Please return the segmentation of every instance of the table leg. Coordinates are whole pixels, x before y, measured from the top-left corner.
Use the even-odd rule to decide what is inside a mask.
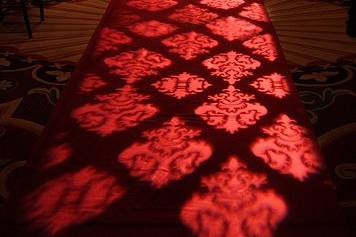
[[[347,34],[352,37],[356,37],[356,0],[351,0],[351,6],[349,10],[349,17],[347,23]]]
[[[44,0],[39,0],[40,10],[41,21],[44,21]]]
[[[25,23],[29,38],[32,38],[32,33],[31,26],[27,10],[27,1],[25,0],[21,0],[21,3],[23,15]]]

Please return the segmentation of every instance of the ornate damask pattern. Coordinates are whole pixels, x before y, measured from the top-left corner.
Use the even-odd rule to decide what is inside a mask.
[[[217,19],[212,22],[211,22],[206,25],[214,34],[219,35],[223,37],[228,41],[241,40],[241,41],[246,40],[257,35],[261,32],[262,32],[262,28],[251,23],[243,19],[230,16],[226,17]]]
[[[80,224],[102,213],[107,207],[125,194],[125,190],[118,184],[116,178],[102,171],[99,171],[92,167],[88,166],[77,171],[65,174],[47,182],[38,187],[24,199],[25,207],[23,211],[27,221],[32,222],[38,227],[43,228],[47,232],[46,236],[53,236],[68,227]]]
[[[154,12],[164,10],[169,8],[177,4],[177,2],[173,0],[131,0],[127,2],[127,5],[138,9],[152,11]]]
[[[115,25],[122,26],[124,27],[132,24],[142,19],[142,17],[132,13],[132,11],[128,10],[124,10],[120,16],[119,16],[118,20]]]
[[[207,67],[208,69],[213,70],[212,75],[215,75],[221,77],[231,85],[238,81],[242,78],[246,76],[252,75],[251,71],[259,67],[261,64],[260,62],[247,55],[241,54],[234,51],[229,51],[229,52],[216,55],[204,61],[203,65]]]
[[[260,158],[273,169],[283,174],[288,174],[301,181],[305,180],[310,174],[317,173],[321,166],[321,158],[317,146],[307,130],[303,127],[298,125],[296,121],[284,114],[281,114],[276,120],[274,124],[270,126],[262,128],[263,133],[267,135],[267,137],[257,139],[251,147],[252,152],[258,157]]]
[[[287,82],[287,78],[284,76],[277,73],[273,73],[273,74],[261,77],[256,80],[250,84],[252,86],[261,92],[274,96],[281,99],[290,94],[290,90],[289,86]]]
[[[201,0],[200,3],[204,4],[211,7],[216,8],[227,10],[230,9],[235,8],[245,3],[245,1],[243,0]]]
[[[143,48],[139,49],[140,50],[124,52],[116,56],[107,58],[104,61],[107,66],[111,69],[110,72],[121,76],[129,83],[133,83],[145,76],[156,75],[159,73],[158,69],[161,69],[171,65],[171,60],[167,59],[160,54]]]
[[[256,21],[268,22],[269,20],[267,13],[263,5],[262,5],[258,3],[252,3],[252,4],[243,8],[239,15]]]
[[[254,95],[250,95],[243,93],[236,89],[232,86],[229,87],[219,94],[212,96],[208,96],[208,102],[205,102],[195,110],[195,113],[200,116],[210,125],[215,127],[218,129],[224,129],[228,132],[232,134],[239,131],[240,129],[247,128],[252,125],[256,124],[259,119],[268,112],[264,106],[257,102],[248,102],[256,98]]]
[[[272,237],[273,233],[277,226],[287,215],[287,206],[284,201],[274,190],[262,188],[267,181],[267,177],[264,175],[252,173],[246,166],[239,161],[237,157],[232,156],[222,166],[219,172],[213,175],[202,178],[201,185],[206,191],[193,194],[192,198],[184,204],[181,213],[181,218],[185,225],[191,228],[195,235],[201,237],[214,237],[218,236],[225,237]]]
[[[157,37],[165,35],[170,34],[176,30],[177,30],[177,27],[173,25],[154,20],[150,20],[152,21],[141,22],[128,26],[128,29],[133,32],[137,34],[142,35],[146,37]]]
[[[218,42],[207,36],[203,34],[194,32],[190,32],[188,33],[184,33],[175,35],[166,39],[161,42],[168,47],[170,52],[177,53],[182,57],[187,60],[191,60],[195,58],[199,55],[204,53],[208,53],[210,48],[212,48],[218,45]]]
[[[122,131],[134,126],[151,117],[159,111],[153,104],[143,102],[147,100],[151,97],[143,95],[137,93],[132,87],[128,85],[122,88],[118,89],[113,93],[96,96],[96,103],[88,103],[74,110],[71,115],[79,123],[80,127],[88,131],[92,131],[102,136],[106,136],[116,132]]]
[[[80,91],[83,92],[92,92],[107,85],[107,82],[103,80],[100,76],[93,74],[90,73],[85,75],[83,80],[80,86]]]
[[[212,149],[208,143],[201,139],[197,139],[201,132],[197,129],[191,128],[185,125],[184,121],[175,116],[169,122],[165,122],[161,128],[143,132],[144,142],[137,142],[133,144],[119,155],[118,161],[122,163],[128,167],[132,176],[138,177],[142,180],[150,182],[152,186],[159,188],[167,184],[171,181],[179,180],[191,173],[203,162],[210,158],[212,153]]]
[[[274,43],[273,37],[269,34],[263,34],[265,35],[261,35],[251,38],[253,39],[248,40],[243,43],[244,46],[254,50],[253,53],[259,55],[263,56],[263,57],[272,62],[276,60],[278,58],[278,54],[275,42]]]
[[[161,92],[171,96],[173,96],[179,99],[183,98],[190,95],[195,94],[202,92],[211,85],[205,79],[195,75],[190,74],[184,71],[183,73],[165,78],[163,78],[152,85]]]
[[[182,8],[177,10],[176,9],[174,13],[169,16],[169,18],[178,22],[185,23],[190,23],[199,25],[200,24],[204,24],[209,22],[218,17],[218,15],[209,11],[209,10],[201,8],[195,5],[191,4],[190,4]]]
[[[131,43],[132,39],[123,33],[114,29],[113,29],[106,27],[101,31],[100,36],[95,51],[96,55],[101,54],[107,52],[117,51],[120,47],[121,45]]]
[[[274,169],[303,178],[303,172],[294,170],[308,168],[307,175],[316,171],[320,168],[306,150],[302,156],[298,152],[312,143],[310,137],[297,136],[303,128],[281,116],[273,127],[264,127],[275,113],[288,109],[286,103],[265,94],[282,99],[290,93],[284,72],[270,74],[278,65],[276,49],[272,49],[272,35],[255,36],[262,33],[260,26],[267,32],[271,29],[268,25],[257,21],[267,21],[258,4],[246,5],[256,1],[230,0],[198,0],[194,6],[188,1],[156,0],[128,0],[127,12],[121,4],[109,9],[110,22],[102,22],[123,32],[108,28],[101,31],[106,36],[97,39],[99,47],[106,54],[85,62],[84,72],[79,75],[83,83],[74,84],[74,94],[69,94],[66,104],[79,105],[71,112],[63,110],[63,119],[51,134],[62,136],[63,141],[54,143],[52,136],[47,144],[57,144],[41,153],[48,161],[42,168],[51,168],[51,180],[42,180],[41,185],[27,197],[26,219],[33,227],[47,230],[49,235],[72,235],[79,230],[81,234],[88,233],[86,222],[114,223],[123,224],[121,217],[146,224],[162,214],[170,217],[164,223],[173,224],[176,232],[188,236],[187,230],[179,222],[179,211],[184,224],[192,230],[195,236],[256,237],[272,237],[277,226],[287,214],[286,203],[271,186],[283,188],[283,184],[300,185],[290,181],[288,176],[274,173],[267,179],[267,173]],[[300,162],[292,162],[293,168],[286,171],[279,170],[279,157],[284,158],[282,152],[300,155]],[[246,155],[250,149],[269,165],[243,157],[249,166],[242,164],[237,157],[228,155],[237,152]],[[118,201],[125,192],[117,182],[122,177],[130,193],[122,202]],[[128,231],[137,236],[154,235],[155,230],[145,233],[134,226]],[[291,223],[301,216],[293,211],[298,207],[292,197],[288,202],[292,208]],[[65,81],[68,75],[52,69],[49,73],[59,81]],[[263,126],[264,137],[252,144],[259,126]],[[281,136],[278,129],[292,123],[294,128],[280,129],[286,133]],[[82,144],[83,140],[97,143],[93,148]],[[101,171],[85,164],[86,160],[91,163],[100,166]],[[278,106],[270,108],[271,114],[266,116],[268,103]],[[0,65],[10,66],[11,62],[0,59]],[[122,206],[125,214],[133,210],[129,217],[119,214]],[[237,137],[244,142],[227,144]],[[128,36],[137,34],[148,38],[136,36],[135,42]],[[121,18],[125,13],[130,13],[126,21]],[[110,167],[114,157],[117,167]],[[234,46],[242,51],[229,51]],[[178,197],[171,190],[180,190]],[[278,235],[289,229],[284,226]],[[251,172],[256,167],[261,174]],[[201,187],[196,183],[202,176]],[[140,212],[144,214],[138,217],[133,215]],[[105,173],[106,168],[114,177]],[[66,228],[81,224],[78,228]],[[230,145],[235,146],[230,150],[226,150]],[[116,208],[110,210],[110,203]],[[218,170],[219,163],[224,165]],[[114,75],[107,75],[108,70]],[[142,48],[145,43],[148,49]]]

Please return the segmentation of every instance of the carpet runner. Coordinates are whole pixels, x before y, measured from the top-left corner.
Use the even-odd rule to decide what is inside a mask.
[[[347,236],[337,206],[334,192],[326,182],[324,163],[309,126],[305,112],[293,85],[272,26],[261,1],[236,0],[220,1],[129,0],[112,2],[69,84],[66,89],[40,145],[31,162],[33,175],[25,180],[8,207],[6,219],[1,222],[6,223],[9,235],[14,231],[20,231],[21,236],[229,236]]]

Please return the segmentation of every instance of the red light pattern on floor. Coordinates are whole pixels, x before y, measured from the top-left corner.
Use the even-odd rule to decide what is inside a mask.
[[[251,85],[252,86],[261,92],[265,93],[266,94],[272,95],[276,97],[281,99],[290,94],[290,90],[286,77],[283,76],[277,73],[273,73],[273,74],[259,78],[249,85]]]
[[[103,22],[114,28],[104,27],[98,36],[93,58],[85,62],[84,71],[79,74],[81,81],[75,89],[74,96],[69,94],[66,102],[70,105],[71,100],[82,104],[70,111],[70,119],[63,116],[56,130],[51,131],[58,140],[49,140],[50,147],[45,149],[42,171],[66,172],[49,181],[45,181],[26,198],[24,212],[29,223],[48,232],[48,236],[57,234],[68,227],[91,221],[111,221],[117,213],[101,214],[111,205],[121,198],[126,192],[116,178],[89,165],[74,172],[71,158],[82,156],[95,163],[99,161],[101,169],[126,171],[118,176],[125,175],[128,192],[143,187],[161,198],[172,197],[167,203],[172,204],[162,214],[171,216],[178,231],[182,230],[177,215],[180,211],[180,220],[198,237],[272,237],[277,226],[287,215],[287,204],[271,186],[278,184],[279,180],[268,181],[266,173],[272,172],[271,178],[284,178],[304,181],[309,175],[318,173],[322,165],[316,145],[307,130],[285,114],[287,109],[285,99],[293,100],[288,74],[279,60],[281,56],[273,33],[265,33],[270,29],[268,15],[261,4],[245,0],[198,0],[195,6],[188,1],[160,0],[128,0],[126,5],[112,1],[115,7],[111,8]],[[228,156],[240,152],[245,155],[248,148],[256,158],[245,158],[246,163],[263,168],[263,174],[255,173],[236,156]],[[83,152],[83,143],[74,139],[62,140],[71,135],[100,141],[95,147]],[[153,208],[167,208],[157,205],[157,201],[134,196],[132,204],[146,208],[150,201],[156,202]],[[175,185],[184,189],[176,201],[174,194],[166,194]],[[110,149],[114,149],[116,167],[107,167],[113,163]],[[147,219],[154,209],[148,211],[140,209]],[[242,143],[233,143],[237,134]],[[100,162],[103,156],[108,159],[107,163]],[[194,182],[201,178],[200,187]],[[233,150],[226,150],[230,145],[235,146]],[[126,195],[125,202],[133,197]],[[282,113],[277,119],[272,115]],[[216,164],[223,164],[219,171]],[[269,115],[267,108],[271,104]],[[71,171],[64,171],[69,166]]]
[[[218,42],[207,36],[206,35],[194,32],[190,32],[188,33],[184,33],[175,35],[166,39],[161,42],[168,47],[170,52],[179,54],[180,56],[187,60],[191,60],[195,58],[199,55],[204,53],[208,53],[210,48],[212,48],[218,45]]]
[[[88,103],[74,110],[71,115],[79,123],[80,127],[88,131],[93,131],[102,136],[106,136],[116,132],[122,131],[128,128],[136,126],[145,120],[151,117],[158,112],[158,109],[153,105],[149,103],[143,103],[151,97],[136,93],[134,89],[130,86],[125,86],[125,87],[118,89],[113,93],[96,96],[96,103]]]
[[[229,41],[240,40],[246,40],[252,37],[257,35],[262,32],[262,28],[259,27],[243,19],[237,18],[230,16],[226,17],[217,19],[210,23],[206,25],[214,34],[219,35],[223,37],[227,40]]]
[[[268,22],[269,20],[267,13],[263,5],[262,5],[258,3],[252,3],[252,4],[243,8],[243,12],[242,10],[239,15],[250,19],[252,20],[264,22]]]
[[[258,157],[260,158],[273,169],[283,174],[291,175],[301,181],[305,180],[310,174],[317,173],[319,168],[321,168],[321,160],[320,155],[318,152],[317,146],[306,129],[298,125],[296,121],[290,118],[287,115],[283,114],[278,117],[273,125],[262,128],[263,133],[267,135],[267,137],[257,139],[251,147],[252,152]]]
[[[41,162],[41,169],[46,169],[51,168],[60,164],[64,162],[69,159],[72,153],[72,150],[69,144],[65,143],[61,144],[59,144],[52,147],[48,149],[44,158]]]
[[[278,224],[287,216],[287,206],[284,201],[274,190],[263,188],[263,184],[267,183],[267,176],[260,174],[256,174],[248,170],[247,167],[240,162],[237,157],[230,157],[227,162],[223,164],[219,172],[213,175],[202,178],[201,186],[208,191],[195,193],[189,201],[184,204],[181,213],[181,218],[185,225],[191,228],[195,235],[201,237],[214,237],[218,236],[229,237],[249,237],[256,236],[271,237]]]
[[[137,34],[142,35],[146,37],[157,37],[165,35],[170,34],[177,30],[177,27],[173,25],[161,22],[154,20],[149,21],[136,23],[128,27],[129,30]]]
[[[80,91],[83,92],[92,92],[107,85],[107,82],[105,81],[100,77],[94,74],[86,74],[80,86]]]
[[[137,142],[133,144],[119,155],[118,160],[129,168],[131,176],[138,177],[142,180],[150,182],[152,186],[159,188],[167,184],[171,181],[179,180],[185,176],[193,172],[199,165],[210,157],[212,153],[212,149],[208,143],[201,139],[196,138],[201,134],[200,129],[191,128],[185,125],[184,121],[174,116],[169,122],[164,123],[161,128],[143,132],[144,142]]]
[[[141,17],[137,15],[131,13],[133,12],[125,10],[124,10],[120,16],[118,16],[117,21],[116,23],[115,21],[115,26],[127,26],[136,22],[142,19],[141,18]]]
[[[191,4],[188,5],[181,9],[176,10],[174,13],[169,16],[169,18],[178,22],[185,23],[198,24],[205,24],[218,17],[218,15],[207,10]]]
[[[238,81],[242,78],[246,76],[252,75],[251,71],[259,67],[261,64],[260,62],[247,55],[241,54],[234,51],[230,51],[230,52],[219,54],[208,59],[203,62],[203,65],[207,67],[208,69],[213,70],[212,75],[215,75],[221,77],[231,85]]]
[[[185,72],[178,75],[174,75],[166,78],[163,78],[152,85],[161,92],[174,97],[180,99],[184,97],[202,92],[211,85],[205,79],[195,75],[192,75],[186,72]]]
[[[75,172],[67,173],[43,184],[36,189],[29,195],[25,199],[24,205],[26,220],[33,223],[36,227],[45,230],[48,234],[53,235],[58,233],[68,227],[83,223],[92,218],[97,216],[105,210],[111,204],[123,196],[125,192],[123,188],[117,183],[116,178],[94,168],[89,166]]]
[[[117,51],[120,47],[121,45],[131,43],[132,39],[123,33],[119,31],[106,27],[101,31],[100,36],[95,51],[96,55],[101,54],[107,52]]]
[[[263,57],[272,62],[276,60],[278,57],[278,55],[275,43],[272,36],[269,34],[263,34],[265,35],[260,35],[253,38],[249,40],[244,42],[243,45],[251,49],[256,49],[252,52],[255,54],[263,56]]]
[[[255,99],[254,95],[249,95],[242,93],[238,90],[233,87],[234,86],[230,86],[221,93],[213,96],[208,96],[208,102],[205,102],[199,107],[195,110],[195,113],[200,116],[210,125],[215,127],[219,129],[224,129],[228,132],[232,134],[239,131],[240,129],[247,128],[250,126],[255,124],[263,115],[267,114],[267,109],[258,102],[250,103],[251,100]]]
[[[135,51],[124,52],[116,56],[107,58],[104,61],[107,66],[111,69],[111,73],[123,76],[122,80],[123,79],[127,81],[127,83],[133,83],[141,79],[146,76],[156,75],[159,73],[158,69],[161,69],[171,65],[171,61],[160,54],[143,48]]]
[[[167,9],[177,4],[177,2],[173,0],[132,0],[127,2],[127,5],[138,9],[151,11],[156,12],[154,11],[159,11]]]
[[[211,7],[216,8],[227,10],[230,9],[235,8],[245,3],[245,1],[243,0],[201,0],[200,3],[204,4]]]

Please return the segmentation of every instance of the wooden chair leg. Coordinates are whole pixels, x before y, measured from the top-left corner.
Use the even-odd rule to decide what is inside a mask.
[[[348,13],[349,15],[347,23],[347,34],[352,37],[356,37],[356,1],[351,0],[351,6]]]
[[[29,38],[32,38],[32,33],[31,26],[27,10],[27,1],[25,0],[21,0],[22,10],[25,23]]]
[[[41,21],[44,21],[44,0],[39,0],[40,8],[40,13]]]

